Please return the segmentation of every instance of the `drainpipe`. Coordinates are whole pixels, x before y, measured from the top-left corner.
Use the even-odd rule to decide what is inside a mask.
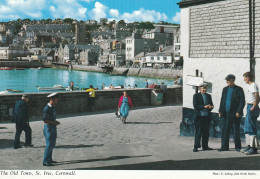
[[[249,0],[249,41],[250,51],[249,49],[250,53],[250,72],[252,72],[255,78],[255,71],[254,67],[255,61],[254,56],[253,41],[253,36],[252,21],[252,0]]]

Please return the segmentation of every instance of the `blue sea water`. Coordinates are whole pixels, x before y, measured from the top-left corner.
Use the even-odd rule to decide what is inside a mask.
[[[128,86],[129,84],[132,88],[136,83],[138,88],[144,88],[146,83],[145,84],[145,79],[148,79],[149,84],[155,83],[160,85],[162,81],[168,86],[173,86],[174,80],[168,80],[148,78],[138,77],[120,76],[116,76],[103,73],[88,72],[82,71],[73,71],[58,69],[42,68],[44,69],[36,69],[14,70],[0,70],[0,91],[4,91],[6,89],[20,90],[24,92],[38,92],[37,86],[42,87],[52,87],[55,85],[61,85],[64,87],[68,86],[70,81],[73,81],[75,86],[82,88],[88,88],[90,84],[96,88],[97,86],[100,90],[103,82],[107,88],[111,83],[115,86],[122,85]]]

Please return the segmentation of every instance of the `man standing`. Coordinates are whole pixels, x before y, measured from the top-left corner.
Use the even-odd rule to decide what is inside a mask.
[[[221,147],[218,151],[228,151],[229,149],[229,142],[230,130],[232,127],[234,141],[235,143],[235,148],[238,153],[241,149],[240,128],[241,117],[243,116],[243,109],[245,105],[245,98],[243,89],[240,87],[235,85],[235,76],[231,74],[225,78],[228,86],[223,88],[222,94],[219,111],[219,118],[223,117],[223,126],[221,140]]]
[[[200,148],[201,146],[200,142],[202,137],[202,148],[204,150],[211,150],[213,149],[208,146],[209,136],[210,116],[210,114],[213,108],[214,108],[212,100],[211,95],[207,94],[207,84],[203,82],[200,86],[200,93],[196,94],[194,94],[193,99],[194,112],[195,130],[195,139],[193,152],[198,152],[198,148]]]
[[[163,94],[163,98],[162,103],[164,106],[166,103],[166,99],[167,89],[167,85],[164,84],[164,82],[162,82],[160,88]]]
[[[72,80],[70,84],[71,85],[71,89],[73,92],[74,88],[74,82]]]
[[[93,111],[93,109],[95,101],[95,88],[94,90],[93,85],[90,85],[90,88],[85,91],[88,92],[89,92],[89,99],[88,97],[89,102],[88,107],[89,107],[89,111]]]
[[[44,128],[43,132],[45,137],[46,143],[45,154],[44,152],[43,166],[53,166],[53,163],[55,163],[52,159],[52,153],[56,143],[57,133],[57,125],[61,124],[59,123],[61,122],[56,121],[56,111],[55,107],[58,103],[58,95],[57,93],[53,93],[47,96],[49,99],[49,103],[44,107],[43,114]]]
[[[29,119],[27,107],[27,103],[29,102],[29,98],[28,96],[24,94],[21,100],[17,101],[14,107],[13,114],[13,122],[17,123],[16,124],[16,132],[14,142],[14,149],[22,148],[20,145],[20,137],[23,130],[25,133],[25,147],[32,147],[33,145],[31,144],[32,138],[32,132],[31,128],[29,124]]]
[[[243,152],[248,155],[257,154],[257,149],[259,145],[257,137],[257,119],[259,115],[259,105],[258,107],[259,101],[259,90],[257,84],[253,82],[253,74],[250,72],[246,72],[243,76],[245,81],[248,86],[247,92],[246,92],[247,112],[244,126],[244,130],[246,139],[247,148],[242,151]]]
[[[146,83],[145,88],[148,88],[149,87],[148,80],[146,78]]]

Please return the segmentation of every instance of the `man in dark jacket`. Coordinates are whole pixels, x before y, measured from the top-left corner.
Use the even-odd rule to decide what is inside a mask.
[[[238,153],[241,149],[240,128],[241,117],[243,116],[243,109],[245,105],[245,98],[243,89],[240,87],[235,85],[235,76],[231,74],[225,78],[228,86],[223,88],[222,94],[219,111],[219,117],[224,119],[223,120],[223,126],[221,140],[221,147],[218,151],[228,151],[229,149],[229,142],[230,130],[232,127],[234,141],[235,143],[235,148]]]
[[[26,147],[30,147],[34,146],[31,143],[32,138],[31,135],[32,131],[30,126],[29,124],[29,120],[27,108],[27,104],[29,101],[29,99],[27,95],[23,95],[21,100],[17,101],[14,107],[13,114],[13,122],[17,123],[16,124],[16,132],[14,142],[14,149],[16,149],[21,148],[20,143],[20,137],[23,130],[25,133],[25,145]]]
[[[198,152],[198,148],[200,148],[201,146],[200,142],[202,137],[202,148],[204,150],[211,150],[213,149],[208,146],[209,136],[210,116],[211,110],[214,108],[212,100],[211,95],[207,94],[207,84],[203,82],[200,86],[200,93],[196,94],[194,94],[193,98],[194,114],[193,118],[195,123],[195,139],[193,152]]]

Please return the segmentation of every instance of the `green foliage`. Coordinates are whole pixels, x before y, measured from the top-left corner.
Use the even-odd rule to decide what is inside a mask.
[[[52,22],[52,19],[49,18],[45,20],[44,24],[48,24]]]
[[[15,22],[13,31],[14,35],[15,35],[19,33],[21,29],[22,25],[18,23],[16,23]]]
[[[62,21],[65,23],[72,24],[74,20],[75,19],[68,18],[66,18]]]
[[[86,27],[86,31],[95,30],[96,30],[101,26],[99,25],[91,25],[87,24]]]
[[[121,20],[117,23],[124,26],[126,25],[126,24],[124,20]]]
[[[91,38],[91,33],[90,32],[86,32],[86,38],[90,40]]]
[[[69,43],[68,42],[66,39],[65,39],[60,43],[64,46]]]

